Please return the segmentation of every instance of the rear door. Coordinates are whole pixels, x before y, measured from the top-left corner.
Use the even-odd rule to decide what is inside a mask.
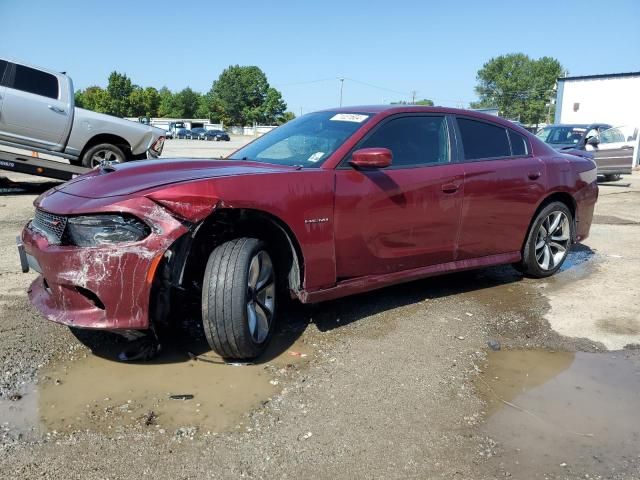
[[[369,275],[384,274],[453,261],[463,196],[463,178],[461,166],[451,162],[450,123],[445,115],[419,115],[393,116],[377,125],[355,148],[384,147],[393,152],[393,165],[383,169],[359,170],[352,168],[346,160],[336,171],[335,216],[336,270],[338,280]]]
[[[594,159],[597,165],[599,174],[631,174],[634,155],[634,149],[631,143],[627,141],[622,131],[618,128],[610,128],[600,133],[599,142],[596,146],[587,145],[587,149],[593,151],[594,155]]]
[[[530,222],[537,206],[545,192],[545,166],[540,159],[532,155],[529,143],[526,137],[512,130],[490,122],[464,117],[456,117],[460,142],[459,147],[463,152],[461,160],[464,172],[464,196],[458,252],[458,260],[518,252],[521,248]]]
[[[62,147],[63,137],[71,120],[68,98],[61,99],[61,87],[58,76],[29,67],[10,63],[10,69],[5,78],[5,90],[0,121],[0,134],[5,140],[57,150]]]

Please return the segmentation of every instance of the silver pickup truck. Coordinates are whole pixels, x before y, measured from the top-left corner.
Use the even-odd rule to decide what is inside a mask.
[[[47,154],[52,154],[67,159],[71,164],[91,168],[105,160],[119,162],[133,159],[156,158],[161,154],[164,142],[164,130],[108,115],[93,112],[74,106],[74,93],[72,79],[64,73],[56,72],[14,61],[0,58],[0,143],[11,147],[24,148]]]

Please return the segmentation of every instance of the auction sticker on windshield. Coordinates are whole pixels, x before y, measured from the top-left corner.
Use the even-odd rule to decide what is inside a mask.
[[[330,120],[335,121],[344,121],[360,123],[366,120],[369,116],[367,115],[357,114],[339,113],[330,118]]]

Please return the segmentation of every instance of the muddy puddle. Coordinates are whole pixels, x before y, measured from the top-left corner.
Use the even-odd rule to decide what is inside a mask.
[[[485,423],[481,428],[500,445],[501,452],[497,458],[506,472],[518,472],[520,478],[545,478],[545,474],[589,476],[619,474],[626,472],[640,473],[640,393],[640,352],[581,353],[557,352],[545,350],[509,350],[489,353],[486,363],[476,381],[476,387],[487,404]]]
[[[89,353],[80,353],[75,359],[59,362],[43,370],[34,384],[25,386],[18,401],[0,400],[0,422],[13,438],[36,439],[45,434],[84,431],[117,433],[131,427],[156,430],[162,433],[191,435],[195,433],[220,432],[241,428],[246,423],[245,414],[264,403],[281,390],[283,379],[304,365],[313,356],[309,348],[301,339],[292,343],[287,339],[274,338],[270,347],[263,357],[254,364],[226,363],[210,351],[199,355],[171,346],[155,360],[149,362],[123,363]]]

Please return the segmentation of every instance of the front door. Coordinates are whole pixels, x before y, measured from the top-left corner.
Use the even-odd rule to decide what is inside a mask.
[[[392,117],[379,125],[361,141],[356,148],[384,147],[390,149],[393,155],[392,166],[384,169],[358,170],[350,166],[347,159],[336,171],[335,216],[336,267],[338,280],[368,275],[389,273],[452,261],[454,257],[463,193],[463,178],[461,165],[451,163],[451,145],[447,118],[443,115],[406,115]]]
[[[598,144],[594,146],[589,144],[586,145],[587,150],[592,151],[594,155],[594,160],[597,165],[599,174],[631,174],[632,170],[634,154],[634,149],[631,142],[627,142],[625,136],[621,130],[617,128],[611,128],[602,132],[599,136],[599,140]]]

